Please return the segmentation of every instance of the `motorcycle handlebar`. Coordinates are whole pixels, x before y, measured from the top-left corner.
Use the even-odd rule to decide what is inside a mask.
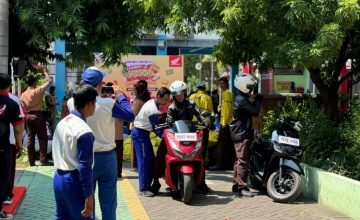
[[[170,127],[169,126],[169,124],[165,123],[157,125],[155,127],[156,130],[166,128]]]

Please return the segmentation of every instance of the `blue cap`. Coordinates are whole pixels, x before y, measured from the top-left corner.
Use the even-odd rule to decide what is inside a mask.
[[[96,85],[100,83],[106,75],[106,73],[101,71],[97,68],[94,66],[93,66],[86,69],[85,70],[82,75],[82,80],[83,80],[85,84]]]
[[[206,88],[205,82],[200,82],[198,83],[197,83],[196,87],[199,88],[199,87]]]

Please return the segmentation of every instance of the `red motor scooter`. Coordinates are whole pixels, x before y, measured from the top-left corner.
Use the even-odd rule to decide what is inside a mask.
[[[202,141],[203,133],[201,129],[205,127],[196,125],[193,121],[183,120],[177,120],[170,129],[167,124],[162,124],[156,127],[158,128],[164,128],[164,137],[167,148],[166,160],[165,179],[166,184],[174,191],[180,191],[183,203],[188,204],[191,202],[193,195],[193,189],[198,186],[201,182],[205,168],[204,167],[202,155]]]

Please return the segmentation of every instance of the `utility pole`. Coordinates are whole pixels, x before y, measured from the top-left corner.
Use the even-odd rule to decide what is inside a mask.
[[[199,71],[199,80],[201,83],[202,79],[202,70],[201,69],[203,68],[200,68]],[[199,63],[202,63],[202,57],[203,56],[199,55]]]
[[[213,70],[213,63],[214,63],[212,59],[211,62],[211,80],[210,91],[212,91],[213,87],[213,73],[214,75]]]

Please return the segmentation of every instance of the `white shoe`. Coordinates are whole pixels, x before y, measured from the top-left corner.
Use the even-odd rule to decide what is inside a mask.
[[[8,214],[2,210],[0,213],[0,220],[10,220],[14,217],[13,216],[12,214]]]
[[[5,201],[1,204],[6,205],[10,205],[14,202],[13,201],[10,197],[6,197]]]

